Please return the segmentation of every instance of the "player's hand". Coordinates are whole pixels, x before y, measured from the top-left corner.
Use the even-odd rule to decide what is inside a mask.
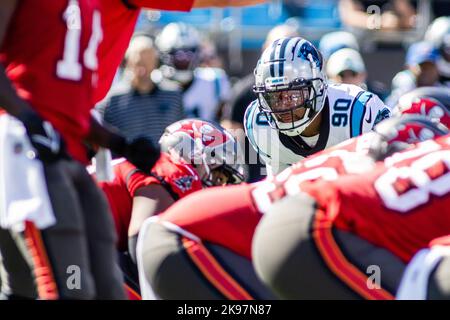
[[[133,140],[126,145],[123,156],[134,165],[139,169],[145,172],[149,173],[155,164],[158,160],[160,156],[160,148],[153,143],[150,139],[144,137],[140,137]]]
[[[54,162],[62,158],[68,158],[67,154],[65,151],[64,143],[60,135],[53,127],[50,122],[43,120],[38,114],[33,111],[28,111],[21,114],[18,118],[24,125],[30,141],[37,153],[37,157],[42,161],[46,163]]]

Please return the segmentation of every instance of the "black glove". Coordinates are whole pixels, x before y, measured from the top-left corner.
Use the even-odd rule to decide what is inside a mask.
[[[53,127],[50,122],[46,121],[39,117],[39,115],[33,111],[28,111],[19,115],[18,118],[24,125],[28,136],[31,143],[37,152],[37,157],[42,161],[46,163],[50,163],[58,160],[62,158],[68,158],[67,154],[65,151],[64,143],[60,135]]]
[[[151,140],[144,137],[140,137],[135,139],[130,142],[126,142],[125,139],[121,138],[122,141],[116,140],[113,147],[110,149],[115,153],[124,157],[139,169],[147,173],[149,173],[155,164],[158,160],[160,156],[160,150],[159,145],[155,146]]]

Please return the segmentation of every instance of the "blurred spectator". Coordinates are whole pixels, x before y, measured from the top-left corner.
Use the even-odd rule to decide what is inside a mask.
[[[441,83],[450,88],[450,17],[440,17],[435,20],[429,27],[425,35],[425,40],[431,42],[439,51],[440,55],[437,61],[437,66],[439,73]],[[448,5],[450,8],[450,3]]]
[[[250,144],[245,134],[243,125],[245,112],[248,106],[256,97],[253,91],[255,80],[253,73],[246,76],[234,84],[232,89],[231,100],[225,105],[223,115],[220,124],[234,134],[237,141],[244,142],[244,145],[241,145],[245,153],[245,162],[247,165],[247,182],[253,182],[257,181],[263,178],[261,171],[264,167],[260,161],[254,149]],[[271,43],[277,39],[285,37],[292,37],[299,36],[297,29],[290,25],[283,24],[274,27],[268,33],[262,49],[263,50]]]
[[[331,32],[324,35],[320,40],[318,49],[322,54],[324,59],[326,60],[335,52],[341,49],[346,48],[350,48],[355,50],[359,52],[360,48],[357,40],[355,36],[351,33],[344,31],[337,31],[335,32]]]
[[[199,66],[200,67],[220,68],[223,69],[224,65],[222,60],[217,51],[217,49],[215,45],[212,41],[208,40],[206,40],[201,43],[200,49]]]
[[[415,5],[416,1],[402,0],[340,0],[339,4],[339,8],[342,21],[346,26],[363,29],[397,30],[410,29],[416,26],[416,14]],[[376,5],[379,9],[379,15],[377,10],[372,10]]]
[[[151,78],[152,71],[157,67],[158,61],[158,54],[153,45],[152,39],[146,36],[140,35],[133,38],[125,55],[126,61],[125,77],[130,79],[129,87],[113,94],[104,102],[99,107],[99,111],[103,116],[104,122],[117,128],[128,139],[132,139],[142,135],[150,138],[154,141],[158,141],[164,130],[168,125],[185,117],[184,116],[180,92],[163,90],[154,83]]]
[[[423,41],[413,44],[408,50],[406,58],[406,65],[407,69],[400,72],[396,75],[392,81],[392,91],[386,102],[387,105],[392,108],[396,105],[400,96],[418,87],[431,86],[439,86],[439,75],[436,63],[439,57],[439,53],[432,43]]]
[[[169,87],[182,89],[183,95],[183,107],[188,118],[199,118],[210,121],[217,121],[222,110],[223,104],[228,100],[230,92],[230,85],[227,74],[222,68],[199,67],[200,59],[201,37],[198,31],[192,26],[182,23],[171,23],[165,26],[157,37],[155,42],[161,53],[161,58],[162,64],[159,70],[162,78],[162,84]]]
[[[366,84],[365,84],[367,77],[366,68],[362,57],[359,52],[353,49],[348,48],[344,48],[337,51],[330,56],[328,60],[326,69],[328,77],[332,82],[337,83],[351,84],[366,88]]]
[[[365,90],[375,93],[382,99],[386,99],[387,93],[383,85],[378,82],[368,81],[368,77],[365,64],[363,58],[359,52],[350,48],[345,48],[337,51],[330,56],[327,62],[327,75],[331,82],[357,85]]]

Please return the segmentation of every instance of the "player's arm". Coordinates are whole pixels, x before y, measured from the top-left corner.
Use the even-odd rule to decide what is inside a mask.
[[[380,122],[385,119],[390,117],[392,113],[391,109],[387,106],[384,103],[376,94],[368,102],[366,108],[366,114],[364,118],[363,125],[363,132],[367,132],[371,130]],[[369,119],[372,121],[367,121]]]
[[[137,240],[140,228],[145,219],[149,217],[165,211],[174,201],[172,197],[166,189],[161,184],[152,184],[140,188],[135,191],[133,199],[131,219],[128,231],[129,242],[128,243],[128,250],[133,260],[136,261],[136,248]]]
[[[18,118],[27,112],[32,112],[32,108],[22,99],[18,95],[7,76],[3,65],[0,63],[0,105],[10,114]],[[18,0],[3,0],[0,6],[0,46],[3,45],[9,25],[18,2]]]
[[[6,73],[4,65],[0,63],[0,106],[7,112],[21,121],[26,129],[27,134],[38,155],[39,159],[45,162],[52,162],[67,156],[64,150],[59,133],[55,130],[49,122],[43,120],[29,104],[18,95]],[[9,25],[11,21],[18,2],[17,0],[2,0],[0,7],[0,47],[4,45]],[[15,41],[20,41],[20,39],[15,39]]]
[[[145,172],[150,172],[157,160],[159,159],[160,153],[159,147],[147,138],[137,138],[131,141],[127,141],[122,135],[112,129],[102,124],[91,114],[91,121],[90,130],[86,139],[89,144],[96,145],[109,149],[116,154],[124,157],[137,167]]]

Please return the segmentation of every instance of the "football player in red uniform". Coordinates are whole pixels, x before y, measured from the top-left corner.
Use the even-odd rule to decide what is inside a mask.
[[[2,149],[2,185],[9,176],[8,189],[17,191],[3,202],[10,209],[3,215],[2,226],[10,228],[17,226],[23,230],[33,265],[39,297],[43,299],[55,299],[124,298],[120,270],[115,266],[114,234],[106,200],[85,169],[86,153],[82,141],[89,131],[90,113],[93,103],[97,64],[97,51],[101,38],[101,21],[100,8],[96,0],[61,0],[49,2],[4,0],[0,8],[0,63],[0,106],[8,113],[2,115],[2,136],[7,143]],[[67,285],[68,270],[74,266],[83,275],[73,288]],[[15,172],[24,172],[22,179],[15,179],[8,165],[15,165]],[[10,138],[11,134],[17,139],[14,144]],[[34,296],[24,292],[25,296]]]
[[[54,228],[47,230],[44,243],[49,255],[39,246],[33,259],[36,270],[43,271],[36,274],[40,298],[61,298],[120,297],[117,275],[112,267],[90,269],[89,259],[102,261],[106,265],[111,266],[111,250],[102,250],[103,254],[94,254],[86,249],[81,211],[89,211],[92,226],[87,232],[112,243],[114,239],[110,232],[100,232],[112,224],[104,219],[105,213],[95,221],[92,212],[105,212],[105,202],[94,187],[89,187],[84,169],[75,161],[87,162],[83,139],[109,147],[126,156],[139,167],[148,167],[157,160],[158,153],[149,141],[139,140],[131,145],[118,135],[109,136],[93,127],[89,111],[112,81],[106,75],[114,73],[126,49],[138,12],[132,5],[142,5],[140,0],[121,1],[73,0],[58,1],[49,6],[41,2],[2,0],[0,31],[0,87],[0,104],[8,113],[21,121],[29,138],[24,144],[31,142],[33,150],[27,150],[27,157],[35,155],[44,163],[47,180],[51,180],[49,171],[53,171],[58,181],[63,175],[60,171],[66,171],[64,188],[60,185],[55,188],[47,181],[49,195],[43,196],[37,201],[48,202],[44,198],[49,196],[58,222]],[[81,290],[67,290],[65,283],[67,260],[72,260],[70,265],[78,265],[83,271]],[[151,1],[155,6],[164,9],[180,9],[187,10],[192,6],[215,5],[217,1],[201,0],[174,3]],[[76,231],[71,243],[71,250],[67,250],[64,241],[59,241],[51,234],[65,224]],[[39,244],[39,232],[30,220],[26,229],[29,238],[35,240],[27,242]],[[105,35],[103,27],[108,31],[105,43],[101,47],[101,60],[97,59],[97,50]],[[23,145],[16,144],[12,149],[12,154],[25,154]],[[66,258],[58,251],[69,252],[80,260]],[[8,126],[20,126],[11,118],[4,118]],[[30,286],[18,295],[32,297]],[[133,9],[125,14],[117,11],[126,5]],[[53,224],[47,221],[39,223],[44,228]],[[59,214],[61,210],[72,217],[67,219]],[[242,5],[262,1],[243,0]],[[83,189],[83,195],[77,200],[77,190]],[[217,5],[227,5],[229,1],[219,1]],[[116,34],[110,30],[116,26],[120,32]],[[61,266],[56,266],[56,256],[63,256],[57,260]],[[9,227],[11,223],[7,221],[1,225]],[[96,68],[100,68],[100,83]],[[66,231],[64,237],[69,237],[71,233]],[[67,205],[79,201],[75,206]],[[51,242],[60,243],[55,247]],[[119,20],[123,24],[113,24]],[[107,279],[103,281],[95,276]]]
[[[223,188],[213,188],[193,194],[176,203],[159,216],[148,219],[141,229],[137,252],[141,287],[144,298],[158,297],[164,299],[224,299],[265,299],[275,297],[258,279],[251,264],[251,247],[254,230],[263,214],[269,211],[274,201],[285,196],[281,187],[287,179],[292,184],[293,180],[287,178],[300,176],[303,180],[334,179],[340,175],[354,174],[372,168],[375,162],[369,153],[377,157],[383,152],[391,153],[409,146],[400,140],[403,130],[429,130],[432,134],[443,135],[445,130],[420,116],[409,116],[402,120],[390,119],[383,122],[385,129],[380,129],[349,141],[304,160],[272,179],[254,184],[246,184]]]
[[[337,177],[334,169],[323,167],[316,173],[328,178],[302,183],[302,175],[292,174],[277,187],[278,198],[258,226],[253,242],[253,261],[257,272],[266,284],[280,297],[288,299],[326,299],[330,298],[339,299],[363,298],[370,299],[391,299],[395,296],[404,267],[419,250],[426,247],[431,239],[449,234],[450,230],[449,209],[450,193],[450,134],[422,142],[404,151],[395,153],[358,174]],[[275,202],[268,192],[266,201]]]
[[[397,293],[396,298],[400,300],[432,300],[441,299],[450,300],[450,235],[431,240],[429,247],[421,250],[414,256],[408,265],[404,273]]]
[[[138,234],[142,223],[146,218],[162,212],[176,201],[194,192],[207,187],[241,183],[244,179],[235,164],[237,157],[237,144],[233,137],[224,129],[209,122],[193,119],[186,119],[174,123],[166,128],[160,140],[160,144],[164,152],[149,174],[138,169],[124,158],[113,160],[113,169],[114,177],[112,181],[98,181],[99,185],[106,195],[112,212],[118,237],[118,248],[122,267],[130,293],[139,292],[137,273],[135,269],[135,250]]]

